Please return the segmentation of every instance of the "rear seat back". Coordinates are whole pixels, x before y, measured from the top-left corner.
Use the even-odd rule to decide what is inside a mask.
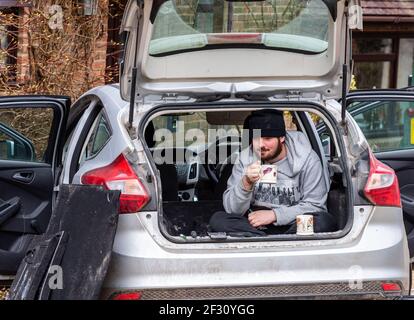
[[[178,177],[176,168],[174,164],[156,164],[158,170],[159,170],[161,182],[162,191],[162,195],[163,201],[178,201]],[[155,146],[154,135],[155,130],[152,121],[147,124],[144,136],[147,144],[149,148],[153,148]]]

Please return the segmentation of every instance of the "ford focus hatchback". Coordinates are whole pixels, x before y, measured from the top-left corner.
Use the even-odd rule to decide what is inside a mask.
[[[72,106],[64,138],[58,143],[57,134],[48,140],[56,160],[48,163],[49,187],[58,192],[58,184],[97,184],[109,190],[121,190],[118,227],[109,268],[101,297],[110,299],[134,296],[144,299],[196,299],[305,297],[315,296],[394,297],[409,294],[411,268],[397,176],[393,169],[377,160],[357,123],[346,110],[351,65],[350,30],[361,27],[360,3],[330,0],[288,1],[277,0],[253,1],[132,1],[128,2],[121,28],[126,40],[119,86],[103,86],[87,92]],[[223,195],[239,154],[251,146],[245,121],[250,112],[262,109],[283,110],[286,127],[291,134],[302,137],[319,158],[323,171],[323,183],[327,190],[327,210],[335,219],[335,231],[308,235],[280,234],[252,237],[213,231],[208,222],[214,213],[223,209]],[[3,250],[7,254],[25,251],[16,245],[28,232],[10,233],[7,223],[0,226],[0,235],[10,239]],[[0,169],[16,160],[10,156],[1,160]],[[12,105],[13,100],[3,100],[2,108],[24,107]],[[289,191],[277,191],[279,196],[292,197]],[[406,100],[414,99],[414,95],[407,93]],[[377,101],[375,96],[360,99]],[[9,194],[4,200],[12,199],[14,194]],[[23,214],[18,212],[9,222]],[[31,235],[43,231],[33,229]],[[16,184],[15,179],[4,184]],[[66,119],[55,114],[64,123]]]

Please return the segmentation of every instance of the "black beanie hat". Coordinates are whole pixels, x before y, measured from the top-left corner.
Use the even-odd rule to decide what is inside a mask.
[[[254,111],[247,117],[245,124],[249,130],[253,133],[253,129],[261,129],[261,137],[282,137],[286,135],[285,123],[282,111],[267,109],[261,109],[263,110]]]

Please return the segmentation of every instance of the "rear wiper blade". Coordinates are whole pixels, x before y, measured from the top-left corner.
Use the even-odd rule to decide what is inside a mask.
[[[223,99],[230,98],[231,95],[228,93],[218,93],[214,94],[208,94],[197,97],[197,102],[211,102],[218,101]]]
[[[238,93],[235,95],[237,99],[238,98],[244,99],[250,101],[269,101],[269,100],[268,96],[262,93]]]

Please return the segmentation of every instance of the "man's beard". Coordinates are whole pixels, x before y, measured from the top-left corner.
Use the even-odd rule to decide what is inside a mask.
[[[283,149],[282,143],[281,142],[279,138],[278,139],[278,145],[275,151],[267,156],[265,157],[261,157],[261,160],[264,161],[268,161],[276,159],[281,153]],[[259,151],[259,155],[260,155],[262,150],[265,151],[269,151],[266,149],[261,148]]]

